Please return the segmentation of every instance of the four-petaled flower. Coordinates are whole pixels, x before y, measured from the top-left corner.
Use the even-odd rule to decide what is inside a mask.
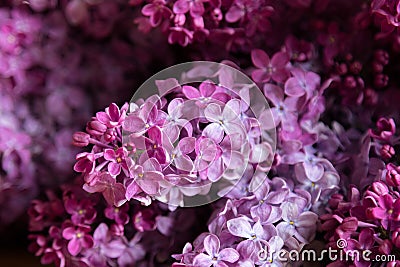
[[[126,112],[128,108],[128,106],[126,103],[120,110],[119,108],[116,104],[112,103],[109,107],[105,109],[105,112],[98,112],[96,115],[97,120],[104,124],[105,125],[110,128],[114,128],[121,125],[125,119],[126,115]]]
[[[258,221],[252,225],[251,224],[252,220],[246,217],[239,217],[229,220],[227,223],[227,227],[230,233],[235,236],[247,239],[248,240],[256,242],[265,241],[269,240],[273,236],[277,235],[275,227],[271,224],[261,225],[260,221]]]
[[[72,254],[70,255],[75,256],[77,255],[85,248],[90,248],[94,245],[93,237],[89,234],[90,230],[91,230],[89,226],[85,226],[81,226],[73,227],[73,226],[65,228],[62,233],[63,238],[67,240],[69,240],[68,245],[68,251]]]
[[[285,241],[293,236],[302,242],[307,243],[312,240],[315,234],[317,219],[318,221],[318,215],[310,211],[301,212],[301,207],[298,206],[297,203],[285,202],[281,204],[282,213],[282,217],[283,221],[278,224],[276,228],[279,234]]]
[[[190,11],[190,15],[194,18],[201,17],[205,11],[203,2],[205,2],[208,0],[179,0],[177,1],[176,1],[173,7],[173,9],[174,13],[179,14],[184,14]]]
[[[225,248],[220,251],[220,240],[216,235],[210,234],[204,240],[204,249],[207,254],[201,253],[196,256],[193,261],[194,266],[203,267],[208,267],[212,266],[217,267],[225,267],[229,266],[224,262],[235,263],[239,258],[239,253],[235,249],[231,248]]]
[[[240,134],[241,138],[245,138],[245,128],[243,124],[241,124],[239,115],[241,111],[240,108],[240,101],[236,99],[232,99],[226,103],[223,110],[221,110],[221,106],[215,103],[210,103],[205,109],[204,114],[206,118],[211,124],[207,125],[203,131],[203,135],[212,139],[217,143],[220,143],[223,139],[224,133],[229,134]]]
[[[381,223],[385,230],[390,230],[391,224],[391,222],[396,222],[400,221],[400,198],[395,200],[390,194],[385,194],[381,196],[380,196],[378,200],[378,206],[376,207],[372,207],[367,209],[367,213],[370,218],[372,219],[376,219],[381,220]]]
[[[172,16],[172,12],[166,5],[165,1],[163,0],[158,0],[150,3],[146,5],[142,8],[142,14],[150,17],[150,23],[152,27],[157,27],[161,23],[163,19],[168,19]]]
[[[132,171],[132,174],[134,178],[127,181],[126,198],[129,199],[138,193],[139,188],[147,194],[153,196],[158,194],[160,189],[160,182],[164,177],[162,173],[161,174],[161,169],[160,165],[156,159],[152,158],[147,160],[141,165],[136,165]]]
[[[285,83],[285,93],[289,96],[296,97],[300,97],[305,94],[308,100],[309,99],[316,94],[317,89],[320,84],[320,76],[313,72],[307,72],[298,68],[294,68],[296,69],[291,70],[293,77],[289,78]]]
[[[278,52],[270,59],[268,55],[262,50],[256,49],[251,52],[251,56],[253,64],[258,68],[253,71],[251,75],[255,82],[265,83],[270,81],[271,79],[277,82],[284,82],[287,78],[289,74],[288,69],[287,71],[286,66],[289,62],[289,58],[287,54],[283,52]]]
[[[126,161],[127,159],[127,155],[128,153],[125,147],[121,147],[115,150],[113,149],[105,149],[104,152],[104,158],[108,161],[110,161],[108,165],[108,171],[113,177],[118,176],[121,172],[121,168],[125,172],[129,171],[128,170],[128,166]]]
[[[91,224],[94,220],[96,217],[96,211],[93,206],[93,202],[89,199],[83,199],[80,201],[74,198],[70,198],[65,201],[65,208],[68,213],[72,215],[71,218],[72,222],[77,225],[82,223]]]
[[[104,215],[108,218],[114,220],[115,220],[116,223],[120,225],[124,225],[128,223],[129,221],[129,217],[128,213],[127,213],[129,209],[129,205],[125,204],[119,207],[116,207],[112,205],[109,205],[104,211]]]
[[[163,146],[164,140],[162,139],[166,138],[160,128],[156,126],[150,128],[147,132],[149,138],[145,138],[145,145],[148,158],[152,158],[157,160],[160,164],[164,164],[169,162],[170,161],[170,157],[166,150]]]

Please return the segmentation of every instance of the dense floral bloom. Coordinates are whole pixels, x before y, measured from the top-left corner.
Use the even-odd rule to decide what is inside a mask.
[[[130,15],[116,15],[122,6],[128,7],[128,3],[108,1],[55,1],[51,0],[7,1],[0,3],[0,123],[1,133],[0,144],[1,172],[0,190],[3,196],[0,200],[0,207],[10,207],[9,211],[0,210],[1,226],[9,224],[26,209],[28,203],[38,192],[38,188],[45,189],[64,182],[74,174],[71,168],[74,163],[72,157],[79,151],[71,145],[71,135],[76,131],[90,118],[90,112],[93,107],[109,104],[110,95],[129,95],[127,88],[133,86],[125,83],[135,73],[146,72],[145,67],[131,64],[131,56],[138,54],[146,55],[139,50],[147,46],[141,37],[141,45],[135,46],[135,52],[127,48],[130,43],[138,43],[131,31],[120,34],[113,31],[115,24],[123,24],[131,19]],[[119,115],[115,105],[108,108],[103,114],[99,114],[100,120],[110,125],[118,125]],[[88,144],[88,134],[74,134],[74,144],[82,147]],[[106,131],[97,121],[89,124],[91,131]],[[83,34],[75,34],[79,27]],[[142,57],[143,63],[151,59]],[[69,22],[74,22],[75,27],[70,27]],[[8,140],[7,135],[18,141]],[[113,19],[108,18],[111,13],[115,15]],[[26,174],[20,177],[20,170]],[[116,169],[115,164],[109,164]]]
[[[263,0],[137,0],[125,1],[103,0],[7,0],[0,5],[0,227],[11,222],[24,212],[25,204],[39,192],[41,197],[33,201],[29,210],[31,251],[40,257],[43,264],[53,263],[57,266],[154,266],[195,267],[226,266],[262,267],[287,265],[277,255],[281,252],[290,253],[320,243],[343,252],[371,251],[371,258],[380,255],[397,255],[400,248],[400,170],[399,104],[398,55],[400,50],[399,1],[383,0],[285,0],[281,1]],[[194,68],[178,77],[155,81],[151,86],[159,91],[122,105],[131,96],[133,88],[154,71],[174,63],[192,60],[220,61],[247,74],[255,83],[238,82],[227,69]],[[328,266],[371,266],[376,263],[361,259],[327,262]],[[194,199],[214,203],[194,209],[181,209]],[[399,266],[399,261],[389,261],[386,266]],[[90,117],[92,109],[106,108]],[[69,181],[53,191],[61,181]],[[339,240],[348,245],[339,247]],[[260,95],[254,83],[263,91]],[[73,169],[79,177],[74,180]]]
[[[132,264],[140,264],[147,267],[156,257],[162,265],[164,255],[171,250],[175,250],[184,245],[182,233],[193,226],[194,220],[188,220],[188,216],[194,218],[195,214],[193,209],[189,209],[185,212],[179,211],[170,214],[166,213],[162,206],[153,205],[138,212],[138,205],[131,205],[127,203],[118,208],[114,206],[107,206],[103,199],[94,193],[89,198],[81,188],[71,185],[64,185],[61,196],[49,191],[47,200],[33,202],[29,212],[31,216],[30,230],[37,233],[29,236],[32,243],[29,249],[36,255],[41,257],[41,263],[46,264],[53,262],[58,266],[89,266],[93,265],[100,266],[108,266],[117,264],[121,266],[132,266]],[[86,206],[86,212],[76,212],[74,208],[77,203],[82,207],[90,203],[93,205]],[[90,220],[79,219],[86,214],[86,218],[91,214],[89,209],[95,210],[95,217]],[[181,229],[177,230],[170,228],[175,224],[180,225]],[[177,243],[170,245],[169,238],[175,239]],[[132,209],[135,213],[129,224]],[[157,238],[157,242],[147,242]],[[151,228],[145,225],[151,223]],[[146,254],[151,260],[145,258]],[[205,211],[199,211],[199,215]]]
[[[201,0],[190,1],[186,0],[166,1],[161,0],[131,1],[133,6],[142,5],[141,12],[145,17],[136,19],[136,22],[142,25],[148,24],[152,27],[160,27],[168,36],[168,42],[172,44],[176,43],[182,46],[187,46],[193,43],[203,42],[206,40],[216,43],[223,42],[224,38],[230,38],[233,42],[236,34],[240,34],[245,30],[249,40],[255,39],[257,33],[263,33],[270,29],[270,17],[274,14],[274,9],[271,5],[270,1],[241,1],[243,0],[229,2]],[[143,27],[144,31],[148,32],[148,27]],[[226,49],[230,50],[229,46],[225,44]],[[222,35],[218,38],[212,37]],[[243,49],[238,47],[239,51]]]
[[[172,210],[174,205],[182,205],[183,198],[192,196],[200,192],[198,185],[203,186],[217,182],[223,178],[228,178],[231,184],[241,178],[241,173],[250,163],[252,167],[268,165],[271,155],[271,144],[263,140],[261,132],[255,133],[250,141],[245,133],[253,129],[246,126],[250,119],[244,104],[245,99],[238,97],[245,92],[239,92],[236,97],[232,96],[235,92],[223,87],[217,87],[206,81],[199,85],[199,90],[192,86],[177,87],[166,95],[148,97],[143,103],[132,103],[130,112],[124,107],[120,109],[113,104],[103,112],[98,112],[91,124],[97,121],[106,126],[106,130],[92,131],[88,129],[87,136],[79,132],[73,137],[78,146],[82,146],[83,139],[92,147],[91,151],[78,154],[74,170],[83,173],[86,182],[84,189],[89,192],[102,192],[108,202],[118,206],[131,199],[136,199],[148,205],[153,197],[166,197]],[[178,98],[164,105],[170,94],[183,94],[189,98]],[[179,142],[175,141],[180,135],[184,136]],[[176,192],[175,186],[179,186],[183,189]],[[253,118],[253,124],[257,124],[257,119]],[[249,148],[254,148],[250,154]],[[204,195],[208,191],[201,191]]]

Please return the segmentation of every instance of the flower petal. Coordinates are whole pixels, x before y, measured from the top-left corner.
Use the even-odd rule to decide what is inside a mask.
[[[232,263],[236,262],[239,258],[239,254],[235,249],[231,248],[226,248],[220,251],[218,259],[222,261],[226,261],[227,262]]]
[[[193,266],[204,267],[208,267],[212,266],[212,258],[209,256],[203,253],[200,253],[194,258],[193,262]]]
[[[259,68],[264,68],[268,66],[270,62],[270,58],[269,57],[264,51],[259,49],[256,49],[251,51],[251,55],[252,61],[255,66]]]
[[[210,234],[204,240],[204,248],[207,253],[212,257],[213,257],[218,254],[220,247],[220,243],[219,239],[216,235]]]
[[[197,99],[201,97],[200,92],[195,88],[191,86],[183,86],[182,89],[182,91],[184,94],[188,99]]]
[[[251,238],[252,228],[248,220],[244,219],[246,218],[238,217],[240,218],[235,218],[228,221],[227,223],[227,227],[229,231],[231,234],[239,237],[248,238],[248,239]]]

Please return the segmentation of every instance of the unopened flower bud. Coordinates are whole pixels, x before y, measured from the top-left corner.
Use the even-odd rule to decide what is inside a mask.
[[[88,145],[89,144],[90,136],[89,134],[82,132],[77,132],[73,134],[73,140],[72,144],[75,146],[80,147],[84,147]]]
[[[375,73],[382,73],[384,68],[383,64],[382,64],[379,62],[374,61],[372,64],[372,68]]]
[[[371,136],[371,137],[384,141],[389,141],[390,139],[394,134],[396,130],[396,126],[394,121],[392,118],[388,119],[384,118],[380,118],[376,124],[377,128],[378,129],[370,130],[369,132]]]
[[[382,50],[377,50],[374,55],[374,59],[378,62],[384,65],[387,65],[389,62],[389,55],[386,51]]]
[[[386,173],[386,181],[389,186],[394,186],[396,187],[400,186],[400,168],[391,163],[389,163],[386,167],[387,172]]]
[[[394,149],[391,145],[385,144],[385,146],[384,144],[380,150],[380,153],[382,157],[384,160],[388,160],[392,158],[395,154],[395,150]]]
[[[386,75],[381,73],[376,75],[374,81],[374,85],[378,88],[383,88],[387,86],[389,81],[389,77]]]
[[[95,136],[99,136],[103,135],[106,131],[107,130],[107,126],[95,119],[94,119],[87,124],[86,131],[90,134]]]

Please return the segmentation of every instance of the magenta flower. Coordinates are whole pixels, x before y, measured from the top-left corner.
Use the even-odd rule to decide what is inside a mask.
[[[278,235],[275,228],[272,224],[262,225],[258,220],[253,226],[249,223],[253,221],[246,217],[238,217],[227,221],[227,227],[229,231],[232,235],[250,240],[257,242],[262,241],[267,241],[273,236]]]
[[[365,228],[360,231],[358,238],[358,240],[352,238],[347,240],[347,246],[343,249],[346,251],[354,251],[359,250],[361,256],[363,251],[370,250],[368,251],[373,251],[375,250],[373,246],[375,242],[375,233],[373,229],[369,228]],[[355,257],[354,262],[355,266],[360,267],[366,267],[371,265],[369,261],[367,261],[362,257]]]
[[[390,145],[386,144],[382,146],[380,150],[380,154],[383,160],[389,160],[395,155],[395,151],[393,147]]]
[[[156,126],[163,126],[166,118],[166,114],[162,111],[158,110],[157,105],[149,101],[150,102],[146,102],[137,110],[135,112],[128,115],[123,123],[123,129],[135,135],[139,136],[147,132],[151,127]]]
[[[277,126],[282,122],[282,128],[286,130],[291,131],[296,127],[297,123],[297,117],[296,113],[298,110],[298,99],[294,97],[288,97],[284,98],[284,93],[282,89],[278,86],[269,83],[264,85],[263,91],[266,98],[270,100],[274,106],[269,110],[264,111],[260,117],[261,125],[262,129],[271,129]]]
[[[93,202],[88,199],[83,199],[80,201],[74,198],[70,198],[65,201],[65,208],[68,213],[72,215],[71,218],[72,222],[77,225],[84,223],[87,224],[92,224],[96,217],[96,211],[93,206]]]
[[[216,143],[220,143],[223,139],[225,133],[230,135],[235,134],[239,134],[243,139],[245,136],[244,127],[241,123],[240,119],[240,103],[237,99],[229,100],[222,111],[221,106],[217,104],[213,103],[209,104],[205,109],[204,113],[207,120],[212,124],[207,125],[203,131],[203,135],[214,140]]]
[[[147,160],[141,165],[136,165],[132,171],[133,179],[129,179],[127,182],[126,196],[128,200],[138,193],[138,187],[146,193],[153,196],[158,194],[160,189],[159,183],[164,177],[161,172],[161,168],[159,162],[153,158],[151,158]]]
[[[73,134],[73,140],[72,144],[75,146],[80,147],[84,147],[88,145],[90,140],[90,135],[86,133],[82,132],[77,132]]]
[[[172,11],[166,6],[166,2],[163,0],[158,0],[150,3],[146,5],[142,8],[142,14],[150,17],[150,23],[152,27],[157,27],[164,20],[162,19],[167,19],[171,18],[172,14]]]
[[[106,132],[107,128],[107,126],[102,123],[95,118],[91,118],[93,119],[91,121],[87,123],[86,130],[87,133],[94,136],[101,136]]]
[[[219,87],[211,82],[205,81],[200,84],[199,89],[195,88],[196,87],[188,86],[186,85],[182,87],[182,91],[187,98],[190,99],[198,100],[199,102],[203,104],[207,104],[211,102],[212,101],[221,104],[221,103],[225,103],[229,100],[229,96]]]
[[[199,172],[199,174],[202,179],[206,179],[208,178],[207,173],[208,167],[215,161],[220,157],[221,153],[218,146],[212,139],[208,138],[200,138],[196,141],[195,150],[196,154],[196,158],[194,162],[195,168],[195,170]]]
[[[251,7],[250,8],[254,10],[251,10],[247,15],[248,22],[247,20],[246,23],[245,30],[247,36],[251,37],[253,36],[257,33],[265,34],[266,32],[270,31],[272,27],[271,26],[270,18],[274,13],[274,8],[271,6],[265,5],[264,3],[258,2],[254,2],[252,3],[257,3],[255,8]]]
[[[156,216],[155,212],[151,209],[143,209],[135,214],[133,218],[133,222],[135,229],[136,229],[141,232],[150,231],[156,229],[157,225],[156,224]]]
[[[232,23],[236,22],[242,19],[246,14],[246,2],[248,1],[239,0],[233,2],[232,6],[231,6],[226,14],[226,21]]]
[[[253,64],[258,68],[253,71],[251,75],[255,82],[267,82],[271,80],[271,79],[277,82],[284,82],[288,78],[289,74],[285,66],[289,63],[289,58],[286,53],[282,52],[275,53],[271,60],[268,55],[262,50],[256,49],[251,52],[251,56]]]
[[[68,227],[63,230],[62,235],[65,239],[69,240],[68,245],[68,250],[71,255],[74,256],[78,255],[82,250],[83,249],[91,248],[94,244],[93,237],[89,234],[90,230],[91,230],[89,226],[79,226],[75,227]]]
[[[180,98],[176,98],[171,101],[168,106],[168,114],[164,128],[163,126],[163,131],[172,144],[178,139],[181,129],[185,129],[188,136],[192,136],[193,132],[193,128],[191,123],[187,119],[183,119],[182,116],[183,116],[184,100]]]
[[[380,118],[376,124],[377,128],[378,129],[370,130],[369,132],[371,136],[371,137],[384,141],[389,141],[396,131],[396,126],[394,121],[392,118],[388,119],[384,118]]]
[[[389,24],[387,26],[382,24],[382,26],[386,31],[390,31],[394,29],[395,27],[399,27],[400,25],[399,18],[400,20],[400,5],[397,1],[374,0],[371,4],[372,11],[376,14],[378,14],[384,18],[385,23]]]
[[[294,36],[291,35],[287,37],[285,41],[285,45],[286,51],[291,59],[295,61],[303,62],[308,60],[311,59],[313,51],[313,47],[312,43],[307,42],[303,40],[299,40],[294,37]]]
[[[112,206],[108,206],[104,211],[104,214],[106,218],[113,220],[118,224],[120,225],[124,225],[128,223],[129,221],[129,216],[127,212],[129,211],[129,205],[125,204],[119,207]]]
[[[301,69],[296,68],[296,69],[291,70],[293,77],[289,78],[285,83],[285,93],[289,96],[295,97],[299,97],[305,94],[308,100],[315,95],[317,89],[320,84],[320,76],[313,72],[307,72]]]
[[[314,213],[309,211],[301,212],[300,208],[297,204],[288,202],[284,202],[281,206],[282,212],[282,216],[283,222],[280,222],[276,227],[280,236],[285,240],[293,236],[302,242],[307,243],[313,239],[315,235],[316,229],[316,224],[318,219],[318,215]]]
[[[176,43],[184,47],[191,43],[193,39],[193,32],[187,29],[182,27],[176,26],[177,27],[172,27],[169,29],[170,31],[168,38],[168,42],[171,44],[175,44]]]
[[[145,144],[147,156],[148,158],[152,158],[157,160],[160,164],[164,164],[169,163],[170,159],[169,155],[163,145],[164,139],[163,141],[164,136],[163,133],[159,127],[155,126],[150,128],[147,132],[149,138],[145,138]]]
[[[264,182],[254,193],[256,199],[258,203],[250,208],[250,212],[253,218],[259,218],[262,224],[267,224],[274,223],[280,220],[282,215],[282,211],[280,207],[274,206],[283,202],[289,193],[289,189],[284,187],[274,192],[270,192],[270,187],[268,182]]]
[[[190,11],[190,15],[194,18],[200,17],[203,15],[204,11],[204,6],[203,2],[207,2],[207,0],[180,0],[176,1],[173,7],[173,12],[176,14],[184,14]]]
[[[128,106],[126,103],[121,109],[120,111],[119,107],[116,104],[112,103],[109,107],[105,109],[105,112],[97,112],[96,116],[97,120],[104,124],[105,125],[110,128],[114,128],[121,125],[125,119],[126,115],[126,112],[128,108]]]
[[[102,193],[104,197],[109,205],[114,205],[118,207],[124,204],[127,200],[125,197],[125,191],[126,193],[125,187],[114,178],[107,172],[104,172],[94,177],[90,184],[85,184],[83,188],[86,191],[90,193],[98,192]]]
[[[91,265],[100,266],[106,266],[108,258],[117,258],[121,256],[126,246],[120,238],[113,238],[110,231],[108,227],[105,223],[101,223],[95,230],[93,235],[94,243],[93,248],[87,252],[85,256],[87,257]]]
[[[204,248],[206,253],[201,253],[196,256],[193,261],[194,266],[203,267],[208,267],[212,266],[216,267],[220,267],[229,266],[225,262],[231,263],[235,263],[239,258],[239,253],[235,249],[231,248],[227,248],[220,250],[220,242],[219,238],[215,235],[212,234],[207,236],[204,240]]]
[[[171,164],[177,168],[177,169],[182,170],[188,172],[192,172],[194,168],[194,166],[193,162],[189,156],[187,155],[194,151],[195,147],[196,139],[193,137],[186,137],[181,139],[176,147],[171,150],[170,154],[171,160]]]
[[[126,161],[127,159],[127,155],[128,153],[125,147],[121,147],[115,150],[113,149],[105,149],[104,152],[104,159],[108,161],[110,161],[108,165],[108,171],[113,177],[117,176],[121,173],[121,169],[125,171],[127,174],[128,170],[128,166]]]
[[[146,254],[146,251],[144,246],[139,242],[141,237],[141,233],[138,233],[129,241],[125,248],[123,252],[119,257],[117,263],[118,261],[118,266],[125,267],[133,266],[132,265],[132,263],[137,262],[144,258]]]
[[[390,164],[386,165],[386,181],[389,186],[393,186],[397,187],[400,186],[400,167],[397,166],[392,163],[388,163]]]
[[[384,194],[379,197],[378,202],[379,206],[371,208],[368,208],[367,211],[368,216],[372,219],[376,219],[381,220],[381,224],[385,229],[389,229],[390,227],[390,223],[393,221],[400,221],[400,199],[398,199],[394,200],[392,196],[389,194]]]
[[[84,152],[77,154],[76,159],[77,161],[74,166],[74,170],[77,172],[84,172],[85,174],[89,174],[93,173],[95,169],[95,165],[96,155],[92,153]]]

